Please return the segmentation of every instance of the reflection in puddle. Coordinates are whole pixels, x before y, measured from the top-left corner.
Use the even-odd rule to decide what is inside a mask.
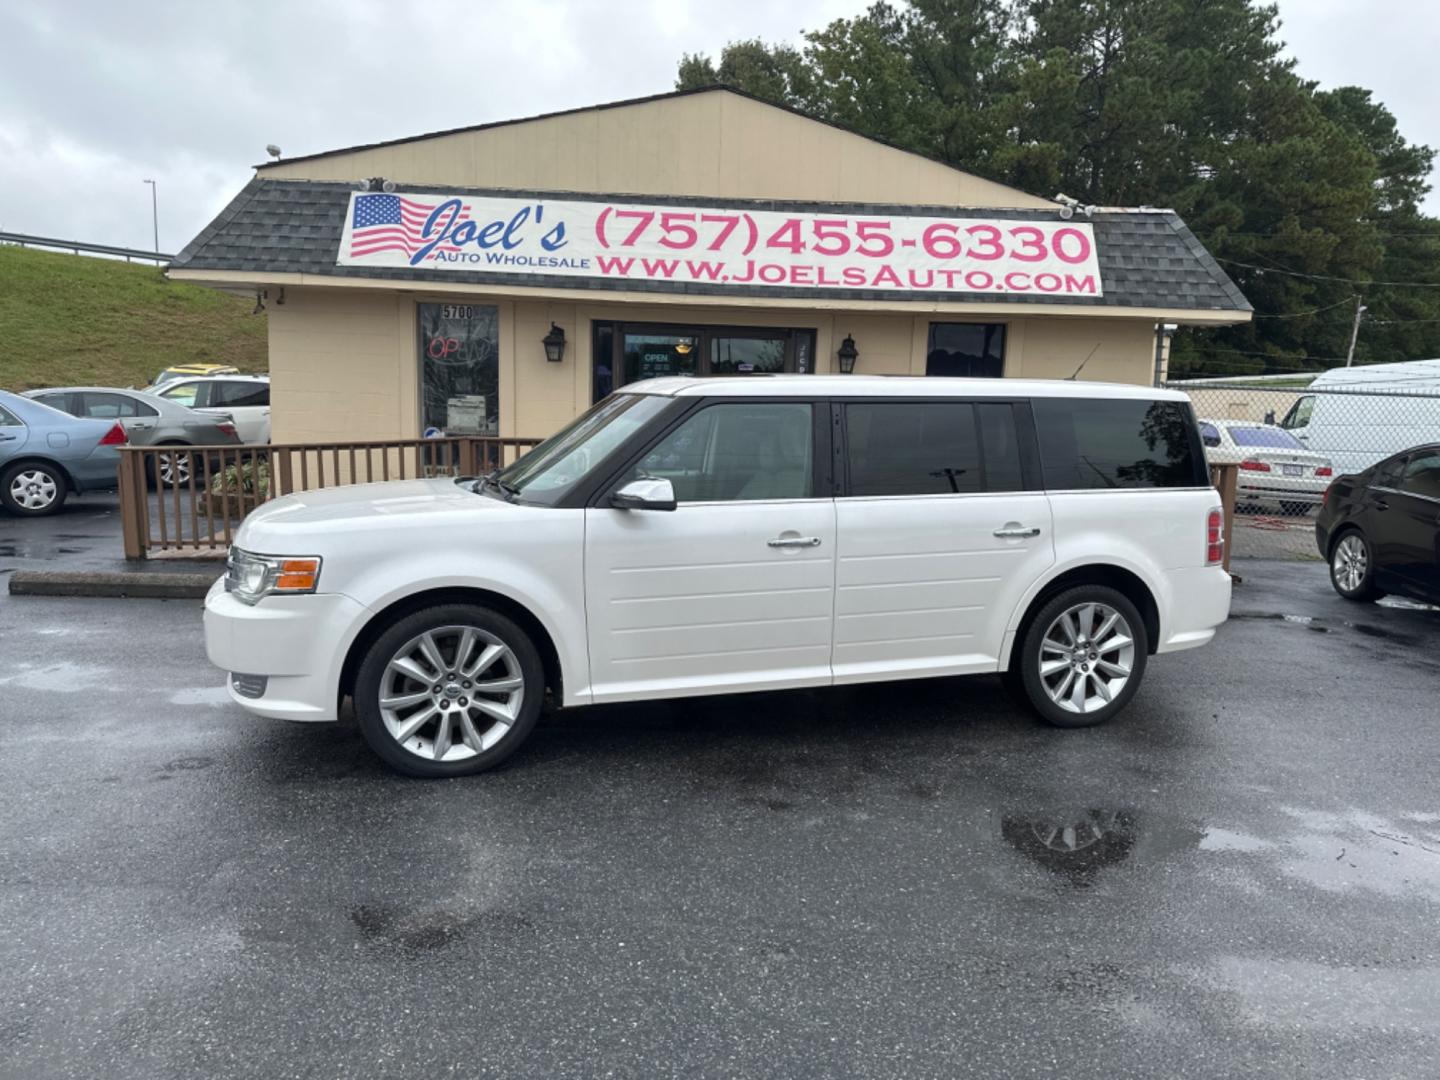
[[[1090,810],[1074,814],[1032,817],[1008,815],[1001,820],[1002,837],[1015,849],[1043,867],[1080,887],[1088,886],[1099,869],[1124,861],[1132,853],[1138,834],[1134,816],[1126,811]]]

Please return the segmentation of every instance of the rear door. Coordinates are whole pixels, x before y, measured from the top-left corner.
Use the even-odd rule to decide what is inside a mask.
[[[1385,543],[1392,572],[1401,577],[1414,589],[1432,597],[1440,598],[1440,447],[1411,454],[1399,483],[1399,490],[1388,497],[1389,507]]]
[[[269,383],[264,381],[215,379],[210,381],[208,397],[200,411],[219,417],[226,415],[232,418],[242,442],[249,444],[264,444],[270,441]]]
[[[1032,469],[1021,464],[1029,437],[1028,412],[1011,402],[892,398],[838,403],[842,494],[836,501],[838,551],[832,664],[836,683],[996,670],[1008,621],[1026,589],[1052,564],[1051,511]]]
[[[103,391],[79,391],[72,394],[77,406],[71,410],[75,415],[95,419],[119,420],[125,429],[130,442],[137,445],[148,445],[152,439],[158,413],[154,408],[126,395]]]
[[[704,402],[655,440],[586,512],[586,614],[594,702],[828,684],[835,557],[835,508],[824,475],[829,456],[816,448],[827,433],[816,416],[821,407],[805,400],[751,400]],[[612,509],[609,492],[642,475],[670,480],[679,506],[674,512]]]
[[[0,404],[0,468],[8,459],[16,457],[24,446],[28,437],[28,429],[16,415]]]

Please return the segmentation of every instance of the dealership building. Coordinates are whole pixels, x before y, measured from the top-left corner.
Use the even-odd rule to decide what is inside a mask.
[[[1151,384],[1163,366],[1167,327],[1248,321],[1250,304],[1173,211],[1151,208],[1079,207],[1025,193],[728,89],[712,87],[267,162],[168,268],[173,278],[255,295],[268,314],[273,440],[279,442],[404,438],[439,433],[547,436],[617,386],[658,375],[739,376],[776,372],[1070,378]]]

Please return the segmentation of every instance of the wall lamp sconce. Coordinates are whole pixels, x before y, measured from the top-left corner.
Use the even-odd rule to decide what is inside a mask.
[[[564,330],[552,321],[551,329],[542,340],[547,361],[557,363],[562,361],[565,349],[566,342]]]
[[[836,352],[840,373],[852,375],[859,355],[852,335],[847,334]]]

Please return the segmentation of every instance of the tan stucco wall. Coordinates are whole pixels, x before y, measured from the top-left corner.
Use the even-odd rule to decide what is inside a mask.
[[[306,288],[289,290],[284,305],[269,304],[273,440],[277,442],[374,439],[419,436],[416,303],[455,300],[455,295]],[[924,375],[929,324],[936,316],[836,311],[769,311],[753,309],[498,299],[501,435],[545,437],[591,405],[591,322],[595,320],[814,329],[818,372],[835,371],[835,350],[846,335],[853,334],[860,354],[857,372]],[[1149,385],[1153,375],[1154,323],[1148,319],[1006,316],[1007,332],[1006,377],[1066,378],[1090,355],[1079,378]],[[546,363],[540,341],[553,321],[564,329],[568,346],[562,363]]]
[[[263,178],[353,180],[382,176],[404,183],[585,192],[964,206],[1053,208],[1054,203],[730,92],[716,91],[580,112],[269,166],[259,170]]]

